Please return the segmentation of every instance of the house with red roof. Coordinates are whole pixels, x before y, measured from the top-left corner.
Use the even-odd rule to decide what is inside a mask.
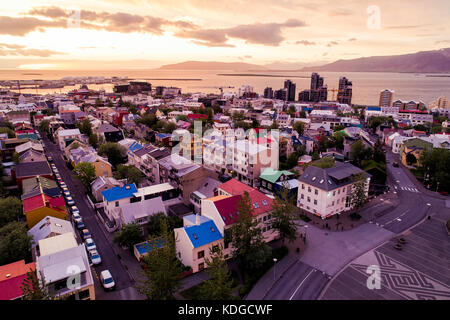
[[[60,196],[52,197],[44,193],[40,193],[23,199],[23,210],[26,217],[27,223],[29,229],[46,217],[49,216],[65,220],[67,220],[68,216],[65,205],[64,197]]]
[[[273,204],[273,200],[266,195],[256,189],[250,187],[234,179],[232,179],[218,187],[218,191],[219,195],[214,197],[202,200],[201,207],[201,215],[213,220],[218,229],[224,236],[224,254],[225,258],[231,257],[231,234],[233,224],[239,221],[239,214],[238,207],[244,193],[247,192],[249,196],[252,209],[251,215],[259,222],[258,226],[262,229],[264,240],[270,242],[278,238],[278,233],[272,227],[270,223],[272,218]]]
[[[23,282],[27,277],[27,272],[35,272],[36,267],[34,262],[26,264],[24,260],[23,260],[1,266],[0,267],[0,300],[11,300],[20,299],[23,294],[21,288]]]

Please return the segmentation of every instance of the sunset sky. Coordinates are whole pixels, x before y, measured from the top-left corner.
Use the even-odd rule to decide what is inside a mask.
[[[401,54],[450,47],[450,0],[369,0],[247,0],[208,1],[204,0],[127,0],[65,1],[13,0],[0,8],[0,68],[43,69],[61,69],[80,68],[80,59],[86,68],[143,67],[155,68],[163,64],[180,62],[188,60],[240,62],[259,64],[309,64],[329,62],[341,59],[351,59],[365,56]],[[371,7],[375,3],[379,9]]]

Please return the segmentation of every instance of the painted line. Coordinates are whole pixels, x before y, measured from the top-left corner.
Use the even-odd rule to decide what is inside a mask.
[[[316,272],[316,269],[312,269],[314,270],[311,270],[308,274],[299,285],[295,291],[294,292],[289,299],[290,300],[292,300],[293,296],[294,297],[298,290],[309,276],[313,273],[311,272]]]

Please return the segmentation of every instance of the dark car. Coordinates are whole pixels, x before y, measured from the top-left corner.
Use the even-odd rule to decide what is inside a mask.
[[[399,164],[397,162],[393,162],[392,166],[393,164],[393,167],[399,167]]]

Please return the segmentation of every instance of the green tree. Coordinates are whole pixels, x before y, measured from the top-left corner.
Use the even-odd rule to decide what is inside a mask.
[[[350,150],[350,155],[351,157],[358,167],[361,167],[361,164],[363,160],[365,160],[369,159],[371,154],[371,150],[370,148],[366,148],[364,144],[361,140],[357,141],[351,145]]]
[[[82,162],[77,164],[73,170],[76,175],[76,176],[89,191],[91,190],[91,183],[96,179],[95,168],[91,163],[87,162]]]
[[[239,263],[242,269],[249,271],[250,270],[256,270],[260,269],[271,255],[271,248],[264,242],[262,231],[257,220],[253,218],[253,209],[248,192],[244,192],[237,206],[237,212],[239,212],[239,219],[232,227],[232,237],[233,255]]]
[[[94,133],[92,133],[89,135],[88,142],[94,149],[97,149],[99,144],[99,142],[98,135]]]
[[[7,127],[0,127],[0,133],[6,133],[8,134],[8,138],[14,138],[15,136],[15,132],[11,129]]]
[[[163,133],[172,133],[175,129],[176,131],[177,127],[175,123],[171,122],[166,122],[163,127],[162,130]]]
[[[300,110],[300,118],[306,118],[306,112],[302,110],[301,112]]]
[[[90,119],[85,118],[82,122],[77,124],[77,126],[81,133],[86,135],[89,136],[92,134],[92,126],[89,120]]]
[[[408,153],[406,156],[406,161],[408,165],[415,165],[413,164],[417,163],[417,159],[415,155],[411,153]]]
[[[180,217],[176,216],[166,216],[163,212],[159,212],[159,213],[154,214],[150,217],[148,222],[146,226],[149,234],[154,236],[160,234],[161,234],[161,220],[165,220],[168,225],[170,233],[171,232],[172,232],[174,228],[178,228],[183,226],[183,221]]]
[[[336,148],[342,150],[344,149],[344,143],[345,133],[338,131],[339,132],[335,132],[331,138]]]
[[[40,131],[45,133],[48,134],[50,133],[50,121],[48,120],[45,120],[41,121],[39,125],[39,129]]]
[[[16,152],[14,152],[12,156],[13,161],[16,165],[17,164],[20,162],[20,154]]]
[[[21,200],[15,197],[9,197],[0,199],[0,228],[11,222],[17,221],[23,214],[23,205]]]
[[[127,224],[122,226],[120,232],[116,232],[114,236],[114,243],[115,243],[121,246],[126,247],[131,251],[134,245],[143,241],[144,241],[144,238],[142,232],[141,226],[135,223],[130,223],[132,224]]]
[[[298,122],[295,122],[293,126],[293,130],[297,131],[299,135],[303,136],[306,127],[305,123],[301,121],[296,121]]]
[[[120,164],[117,167],[117,171],[114,175],[116,179],[125,179],[125,177],[128,181],[128,183],[133,183],[137,185],[139,185],[142,181],[144,177],[143,173],[140,170],[133,166],[127,166]]]
[[[148,241],[150,247],[152,248],[149,253],[144,256],[142,261],[144,268],[143,275],[145,279],[138,282],[137,289],[140,293],[144,295],[150,300],[172,300],[174,294],[180,287],[180,275],[183,270],[181,263],[176,257],[176,250],[174,234],[169,231],[167,220],[162,219],[161,222],[161,235],[158,237],[151,237]]]
[[[153,129],[157,122],[157,118],[156,118],[155,114],[145,114],[140,118],[135,121],[138,123],[139,123],[143,124],[148,127]]]
[[[431,150],[425,151],[421,153],[420,159],[420,163],[422,171],[425,172],[425,183],[433,190],[443,191],[450,192],[450,150],[441,148],[434,148]]]
[[[296,210],[292,200],[288,195],[289,189],[285,188],[281,193],[276,195],[272,205],[273,209],[271,226],[273,229],[278,231],[283,243],[286,239],[290,242],[294,242],[297,238],[297,229],[298,225],[297,220]]]
[[[325,157],[312,163],[313,166],[318,167],[323,169],[330,168],[334,167],[335,163],[335,158]]]
[[[372,152],[372,159],[377,162],[385,163],[386,161],[386,157],[384,152],[383,145],[380,139],[378,139],[375,143]]]
[[[436,134],[442,132],[442,126],[440,125],[436,125],[431,128],[431,132],[432,134]]]
[[[55,298],[49,294],[48,286],[45,282],[44,277],[41,273],[41,278],[38,278],[36,272],[31,270],[27,272],[27,277],[23,281],[21,285],[21,290],[23,295],[22,298],[24,300],[54,300]]]
[[[355,211],[356,213],[363,206],[366,200],[366,177],[365,173],[361,172],[352,176],[352,181],[353,183],[351,195],[349,199],[349,202],[352,207]]]
[[[21,260],[29,260],[31,247],[31,243],[32,237],[27,234],[27,228],[25,223],[17,222],[10,222],[2,227],[0,230],[0,265],[4,265]]]
[[[209,300],[230,300],[234,297],[232,295],[233,281],[226,261],[224,258],[222,245],[219,245],[215,248],[210,248],[210,258],[205,257],[205,262],[207,266],[206,271],[210,277],[209,279],[202,283],[202,296]]]
[[[99,146],[98,153],[99,155],[107,157],[109,162],[115,167],[119,164],[126,162],[126,155],[127,157],[126,149],[122,146],[117,143],[112,142],[108,142]]]

